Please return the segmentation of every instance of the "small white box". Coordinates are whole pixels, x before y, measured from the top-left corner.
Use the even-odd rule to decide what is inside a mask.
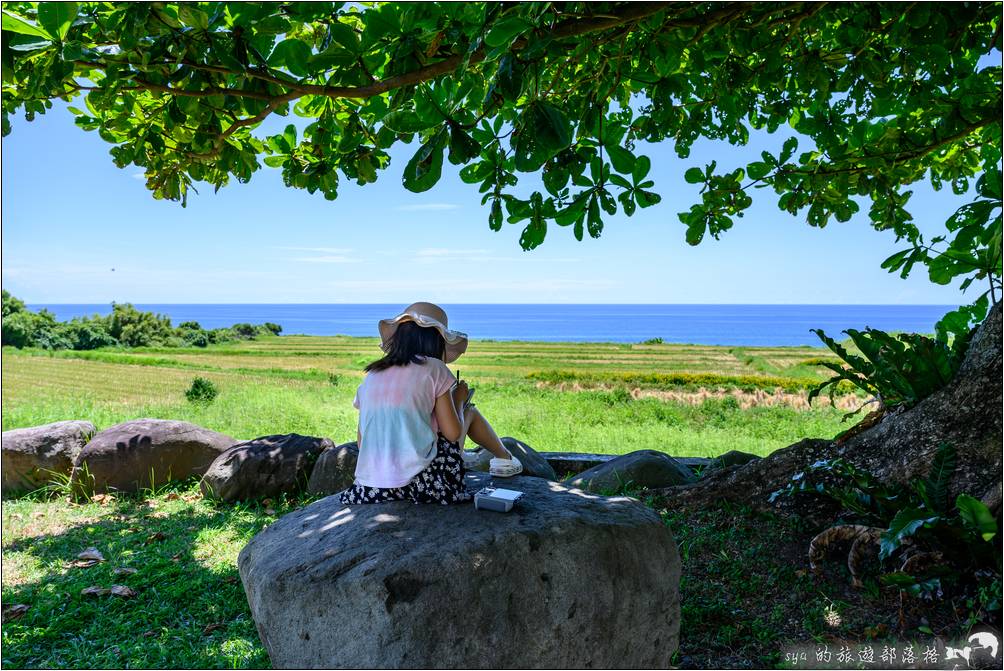
[[[474,499],[476,509],[481,509],[499,512],[509,512],[512,508],[516,501],[523,497],[524,493],[519,491],[513,490],[490,487],[486,487],[476,492]]]

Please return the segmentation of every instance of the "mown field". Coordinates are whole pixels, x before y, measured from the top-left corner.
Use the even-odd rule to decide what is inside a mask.
[[[806,436],[830,437],[843,428],[840,416],[857,401],[853,397],[843,398],[836,409],[824,400],[808,407],[805,391],[828,373],[811,362],[827,358],[827,351],[816,348],[739,348],[662,344],[592,344],[475,341],[455,366],[477,391],[475,401],[501,434],[518,436],[539,450],[623,453],[638,449],[657,449],[679,456],[712,456],[735,448],[763,455]],[[379,355],[377,339],[340,337],[282,336],[210,348],[79,351],[55,352],[3,349],[3,430],[66,419],[88,419],[101,428],[130,418],[149,417],[183,419],[244,439],[269,434],[295,432],[329,437],[338,442],[355,439],[356,412],[350,404],[365,365]],[[192,406],[183,394],[196,376],[208,378],[219,387],[219,397],[209,406]]]

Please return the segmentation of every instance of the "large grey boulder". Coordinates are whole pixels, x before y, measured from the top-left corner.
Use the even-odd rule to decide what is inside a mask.
[[[665,453],[652,450],[639,450],[616,458],[587,470],[565,481],[569,486],[582,488],[594,492],[611,492],[620,490],[626,486],[654,488],[685,484],[695,481],[694,472]]]
[[[235,444],[216,457],[201,479],[200,488],[205,497],[227,502],[244,501],[297,493],[305,489],[312,470],[318,458],[324,450],[335,446],[330,439],[299,435],[294,433],[261,437]]]
[[[500,439],[508,451],[524,465],[522,475],[543,478],[550,480],[558,480],[554,469],[543,456],[523,441],[510,437],[504,437]],[[465,465],[470,470],[488,472],[490,461],[493,455],[482,447],[475,450],[468,450],[465,459]]]
[[[203,475],[215,458],[236,442],[233,438],[187,422],[156,419],[138,419],[113,426],[95,435],[84,447],[76,457],[71,478],[74,486],[78,491],[138,491],[144,488],[159,486],[170,481]]]
[[[283,517],[254,537],[238,556],[238,568],[258,632],[276,668],[668,668],[678,644],[680,560],[674,538],[656,513],[633,499],[600,497],[538,478],[522,477],[506,484],[527,494],[508,515],[476,510],[473,505],[437,506],[404,502],[343,506],[333,495]],[[469,474],[468,486],[479,487],[489,479],[482,474]]]
[[[356,440],[342,445],[328,447],[323,451],[315,464],[308,480],[307,491],[312,494],[331,494],[342,491],[353,484],[355,476],[355,470],[358,458],[358,446]]]
[[[2,432],[2,469],[0,473],[0,491],[3,498],[19,495],[43,486],[58,476],[70,474],[74,460],[87,442],[96,432],[96,427],[89,421],[70,420]]]

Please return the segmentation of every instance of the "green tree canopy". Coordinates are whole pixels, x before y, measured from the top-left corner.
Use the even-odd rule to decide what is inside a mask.
[[[659,203],[643,143],[669,141],[683,159],[700,137],[743,146],[753,131],[785,132],[783,146],[747,164],[691,166],[682,177],[701,188],[700,200],[678,214],[691,245],[722,234],[750,207],[755,189],[773,189],[779,208],[818,226],[850,219],[864,202],[873,228],[891,231],[908,245],[884,264],[905,276],[920,262],[936,283],[981,281],[992,301],[1001,276],[1001,3],[750,3],[746,2],[452,3],[100,3],[10,2],[3,9],[3,133],[11,132],[10,114],[22,110],[28,120],[50,108],[52,98],[84,100],[71,109],[80,128],[98,132],[109,144],[115,165],[142,167],[154,196],[184,202],[189,188],[201,181],[219,187],[248,180],[264,165],[281,170],[285,184],[335,199],[341,179],[372,183],[391,161],[387,150],[399,142],[415,148],[403,172],[403,187],[418,193],[433,188],[447,160],[460,167],[460,178],[480,190],[492,230],[507,222],[523,225],[520,243],[525,250],[541,245],[550,226],[569,226],[576,237],[601,235],[604,217]],[[923,180],[974,198],[947,220],[945,234],[924,240],[910,212],[910,185]],[[300,134],[292,123],[275,135],[255,135],[263,119],[291,114],[312,119]],[[524,175],[534,175],[532,190],[515,186]],[[981,66],[983,56],[993,53],[995,65]]]

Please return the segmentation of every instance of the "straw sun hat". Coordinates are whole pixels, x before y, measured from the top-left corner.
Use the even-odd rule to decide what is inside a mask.
[[[386,351],[387,344],[394,335],[399,325],[405,322],[414,322],[420,326],[435,328],[442,336],[446,344],[444,359],[444,363],[451,363],[466,351],[468,344],[467,334],[448,329],[448,318],[445,311],[437,305],[426,302],[416,302],[409,306],[400,314],[393,318],[380,320],[379,325],[379,331],[382,341],[381,348]]]

